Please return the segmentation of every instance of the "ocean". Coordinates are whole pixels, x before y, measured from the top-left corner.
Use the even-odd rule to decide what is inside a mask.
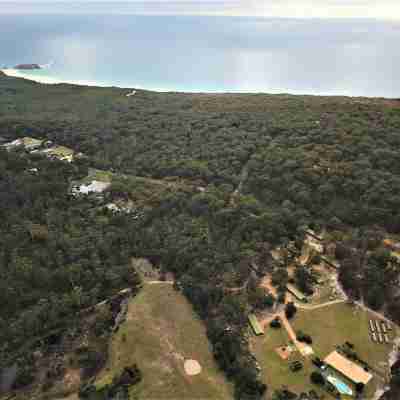
[[[400,69],[400,23],[370,20],[320,19],[293,19],[242,17],[104,15],[0,15],[0,68],[11,67],[23,63],[39,63],[47,67],[39,71],[26,71],[21,75],[47,82],[70,82],[166,91],[217,92],[256,92],[364,96],[400,98],[400,80],[398,76]]]

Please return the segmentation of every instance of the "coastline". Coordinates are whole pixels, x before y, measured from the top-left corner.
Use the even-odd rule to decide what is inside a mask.
[[[30,80],[38,83],[45,84],[69,84],[86,86],[103,87],[109,87],[113,85],[108,85],[103,83],[94,81],[74,80],[62,79],[54,77],[43,75],[38,75],[31,72],[31,71],[27,72],[19,70],[12,68],[8,68],[6,69],[0,69],[1,72],[10,77],[20,78]]]
[[[279,95],[302,96],[333,97],[341,97],[365,99],[378,99],[392,101],[399,101],[399,96],[392,97],[386,96],[370,96],[363,94],[354,94],[343,92],[337,92],[333,89],[331,93],[309,92],[305,92],[286,89],[272,89],[255,91],[250,89],[234,89],[236,90],[213,89],[209,90],[205,89],[201,90],[168,88],[162,88],[144,87],[139,84],[132,84],[122,85],[114,83],[108,83],[96,81],[77,80],[69,79],[62,79],[45,75],[41,75],[23,70],[18,70],[14,68],[0,69],[6,76],[24,79],[47,85],[66,84],[91,87],[112,88],[131,90],[142,90],[160,93],[212,94],[215,95],[222,95],[227,94],[231,95],[240,94],[267,95]],[[38,71],[44,71],[42,69]]]

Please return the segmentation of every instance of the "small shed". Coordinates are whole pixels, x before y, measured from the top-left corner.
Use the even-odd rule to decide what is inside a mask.
[[[294,286],[291,284],[287,284],[287,291],[293,295],[299,300],[303,302],[307,302],[308,300],[306,295],[304,294]]]
[[[259,336],[264,334],[264,330],[260,324],[255,314],[250,314],[248,317],[249,323],[253,330],[255,334],[255,335]]]
[[[373,321],[374,320],[369,320],[370,331],[373,332],[375,332],[375,325]]]
[[[38,139],[30,137],[23,137],[22,139],[22,143],[26,150],[32,150],[37,149],[42,146],[43,140],[44,139]]]
[[[47,240],[49,235],[49,233],[48,229],[46,225],[36,224],[31,224],[29,227],[29,231],[32,240]]]
[[[389,344],[390,342],[388,334],[384,334],[384,339],[386,344]]]

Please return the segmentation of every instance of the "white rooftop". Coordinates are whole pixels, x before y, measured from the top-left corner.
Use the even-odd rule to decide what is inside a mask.
[[[83,184],[77,187],[74,187],[71,191],[75,194],[81,193],[79,194],[100,193],[101,193],[107,189],[110,185],[110,183],[109,182],[105,182],[93,180],[90,184]]]

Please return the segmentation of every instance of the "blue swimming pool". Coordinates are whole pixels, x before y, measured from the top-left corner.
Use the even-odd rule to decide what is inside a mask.
[[[351,388],[346,384],[335,376],[330,375],[326,377],[327,381],[334,385],[338,390],[341,394],[352,396],[353,394],[353,392]]]

